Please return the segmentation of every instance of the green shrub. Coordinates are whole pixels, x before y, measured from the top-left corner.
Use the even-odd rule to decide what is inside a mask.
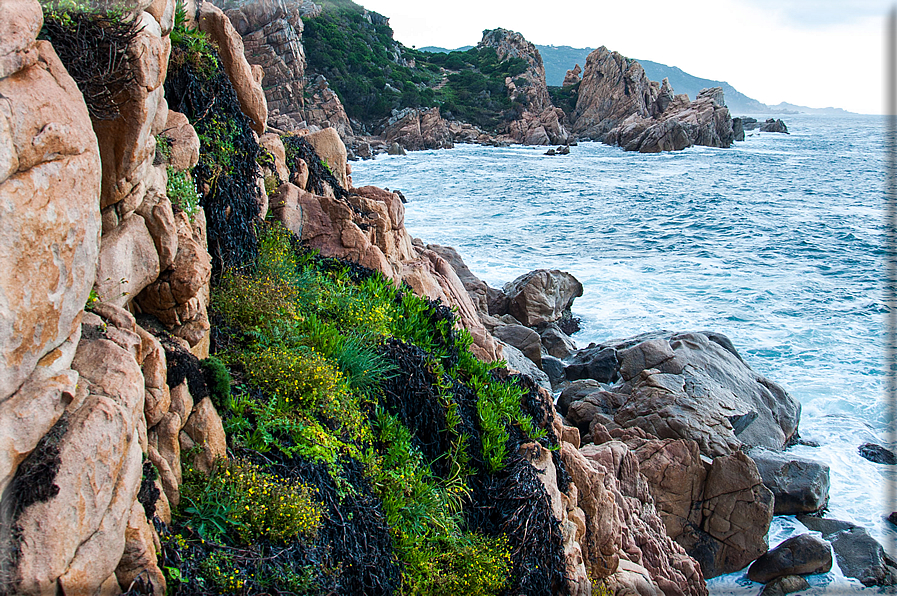
[[[200,197],[188,171],[178,171],[168,166],[167,170],[168,178],[166,189],[168,197],[174,206],[188,214],[192,221],[199,208]]]
[[[219,411],[223,409],[229,403],[231,391],[232,379],[230,374],[225,365],[221,360],[214,356],[210,357],[200,362],[210,394],[210,399]]]
[[[306,485],[262,471],[257,465],[241,460],[219,460],[209,477],[189,467],[185,471],[184,482],[181,487],[181,497],[188,505],[182,512],[192,516],[190,522],[199,533],[208,539],[231,541],[242,544],[249,544],[260,537],[280,544],[301,537],[309,538],[314,536],[321,522],[322,510],[313,500],[311,489]]]

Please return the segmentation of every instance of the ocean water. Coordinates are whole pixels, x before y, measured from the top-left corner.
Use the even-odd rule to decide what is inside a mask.
[[[750,367],[784,386],[803,406],[800,437],[818,443],[818,447],[797,446],[794,453],[822,460],[831,467],[829,517],[851,521],[866,527],[895,556],[897,532],[884,518],[897,504],[885,502],[885,483],[897,483],[897,470],[861,459],[856,448],[868,440],[896,449],[889,441],[891,423],[885,389],[885,331],[884,119],[870,116],[832,117],[802,115],[785,117],[791,135],[755,132],[729,150],[697,147],[674,153],[643,155],[596,143],[582,143],[567,156],[545,156],[542,147],[489,148],[471,145],[353,163],[355,186],[370,184],[401,190],[407,198],[405,227],[425,242],[455,246],[475,274],[497,287],[535,268],[557,268],[573,273],[586,288],[572,308],[584,327],[574,338],[579,346],[656,330],[711,330],[728,334]],[[853,593],[863,587],[836,570],[812,578],[812,594]],[[760,587],[737,572],[709,582],[713,594],[757,594]],[[771,546],[806,529],[792,517],[776,518],[768,536]]]

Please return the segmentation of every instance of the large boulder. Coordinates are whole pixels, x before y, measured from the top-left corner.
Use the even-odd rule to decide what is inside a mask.
[[[129,55],[137,75],[137,83],[128,87],[128,99],[119,109],[119,116],[111,120],[94,120],[93,127],[98,140],[102,162],[102,186],[101,207],[104,211],[104,231],[116,225],[139,207],[145,193],[145,183],[155,159],[155,135],[163,131],[167,122],[168,108],[163,85],[166,76],[171,47],[169,39],[162,36],[160,25],[149,13],[140,13],[140,31],[129,49]]]
[[[130,329],[134,319],[120,318],[124,323],[109,318],[95,334],[87,334],[80,343],[72,365],[81,375],[83,395],[69,406],[69,413],[44,439],[48,444],[39,457],[50,457],[52,461],[35,461],[32,465],[56,467],[52,482],[59,488],[37,498],[29,497],[15,523],[17,533],[12,542],[0,542],[17,548],[17,590],[21,593],[94,593],[114,572],[125,549],[127,525],[140,482],[142,464],[140,433],[144,406],[144,380],[133,350],[141,341]],[[22,493],[13,481],[13,493],[33,495],[33,487],[20,487],[30,492]]]
[[[660,438],[679,438],[696,440],[705,456],[712,457],[730,454],[744,446],[780,450],[790,443],[795,435],[800,413],[800,404],[788,395],[782,387],[749,369],[725,337],[712,333],[684,333],[670,335],[663,339],[646,341],[629,348],[623,357],[624,364],[621,368],[625,382],[618,390],[631,396],[615,416],[615,422],[624,427],[636,426]],[[663,348],[662,342],[668,342],[668,350]]]
[[[749,454],[756,464],[763,480],[764,485],[772,491],[775,497],[775,515],[788,515],[818,511],[827,504],[830,484],[829,466],[816,461],[795,456],[786,452],[777,452],[766,449],[752,449]]]
[[[707,594],[707,589],[701,569],[697,562],[667,535],[664,525],[655,507],[648,483],[640,472],[638,459],[623,442],[613,441],[598,445],[584,445],[579,453],[588,461],[590,468],[599,473],[607,490],[617,505],[620,522],[621,544],[624,555],[619,559],[622,567],[623,558],[636,561],[648,571],[650,582],[656,585],[659,594],[676,595],[694,595]],[[560,454],[569,470],[578,464],[576,458],[566,458],[563,446]],[[571,471],[571,475],[579,488],[578,475]]]
[[[755,582],[766,583],[783,576],[821,573],[825,573],[831,570],[833,562],[831,547],[829,543],[811,534],[802,534],[786,540],[756,560],[750,567],[748,571],[748,578]]]
[[[845,576],[857,579],[866,586],[890,586],[897,585],[897,563],[886,554],[880,543],[870,536],[866,529],[849,522],[806,515],[799,515],[797,519],[810,530],[821,533],[824,539],[830,542],[835,554],[839,568]]]
[[[320,131],[309,134],[304,137],[314,149],[318,156],[325,162],[336,179],[344,189],[350,188],[346,170],[347,158],[346,148],[335,128],[326,128]]]
[[[570,309],[575,298],[583,295],[583,286],[573,275],[562,271],[541,269],[527,273],[504,286],[503,293],[508,296],[508,311],[525,326],[534,327],[541,324],[557,321]]]
[[[669,536],[701,564],[704,577],[711,577],[740,570],[767,550],[766,535],[772,516],[772,493],[763,486],[754,462],[740,452],[708,461],[701,456],[697,443],[688,440],[658,439],[637,428],[611,430],[609,434],[592,426],[593,438],[603,436],[606,441],[613,439],[624,441],[639,462],[640,469],[648,484]]]

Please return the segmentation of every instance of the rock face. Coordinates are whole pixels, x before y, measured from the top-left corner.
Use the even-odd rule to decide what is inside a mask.
[[[60,385],[61,379],[52,380],[68,368],[73,352],[58,351],[72,336],[76,344],[82,307],[93,284],[100,237],[99,198],[100,185],[99,154],[86,106],[77,88],[48,42],[33,41],[43,22],[37,2],[5,3],[1,7],[3,27],[10,26],[8,19],[20,20],[15,34],[0,41],[0,62],[5,70],[21,64],[23,68],[0,79],[0,262],[4,263],[0,271],[0,409],[20,410],[15,394],[23,390],[39,393],[49,407],[39,435],[16,448],[26,453],[33,449],[37,439],[55,423],[50,412],[61,415],[61,388],[73,391],[77,374]],[[4,444],[17,434],[0,433]],[[9,463],[0,468],[0,480],[7,475]],[[14,468],[22,456],[14,455],[11,464]]]
[[[660,83],[650,81],[640,64],[602,46],[588,56],[579,89],[576,107],[571,117],[574,134],[620,146],[629,151],[654,152],[680,150],[693,145],[730,148],[736,137],[721,88],[705,89],[691,102],[686,95],[675,95],[667,79]]]
[[[506,134],[510,142],[532,145],[565,144],[571,136],[564,124],[565,118],[564,112],[552,105],[545,80],[545,73],[542,58],[537,48],[518,33],[501,28],[485,31],[478,48],[494,48],[500,61],[513,57],[524,59],[528,65],[526,70],[513,81],[509,76],[505,82],[511,102],[519,101],[524,106],[520,117],[509,125]]]
[[[857,579],[866,586],[890,586],[897,585],[897,564],[884,551],[882,547],[865,529],[849,522],[803,515],[797,517],[810,530],[820,532],[825,540],[829,541],[835,553],[838,565],[845,576]]]
[[[265,73],[260,85],[264,91],[271,117],[284,116],[300,123],[303,119],[306,59],[301,40],[304,27],[302,17],[314,9],[312,2],[287,0],[244,0],[239,2],[216,0],[216,5],[224,10],[236,30],[242,37],[245,55],[249,64],[261,67]]]
[[[308,83],[307,90],[309,97],[306,104],[305,119],[308,124],[328,128],[333,127],[344,141],[351,141],[355,135],[348,116],[338,96],[330,87],[326,79],[320,75],[313,81]]]
[[[833,561],[830,544],[825,541],[810,534],[802,534],[786,540],[755,561],[748,570],[748,577],[754,582],[767,583],[776,578],[791,575],[823,573],[831,570]]]
[[[184,116],[168,110],[164,95],[174,3],[166,0],[138,3],[132,11],[141,28],[128,51],[135,77],[117,119],[92,122],[80,92],[61,64],[49,42],[34,40],[41,26],[41,9],[36,1],[0,2],[0,453],[0,586],[14,593],[114,594],[127,589],[138,575],[153,595],[165,594],[165,579],[156,562],[155,531],[137,497],[145,456],[156,462],[168,493],[156,509],[170,519],[167,501],[176,502],[180,467],[179,430],[194,419],[192,400],[172,399],[162,342],[137,325],[131,311],[138,296],[164,281],[177,319],[168,329],[193,343],[196,354],[208,350],[208,256],[202,215],[191,222],[186,213],[176,212],[166,194],[167,167],[180,172],[196,165],[199,138]],[[209,457],[222,455],[220,420],[205,409],[192,426],[204,429],[196,443],[210,444]],[[170,152],[156,164],[156,134],[168,136]],[[84,311],[91,285],[100,299]],[[35,491],[34,475],[39,474],[43,484]],[[188,342],[167,335],[166,342]]]

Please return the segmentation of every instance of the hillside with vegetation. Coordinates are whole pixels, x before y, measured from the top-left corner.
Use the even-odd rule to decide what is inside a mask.
[[[323,14],[306,20],[303,39],[310,75],[323,74],[340,98],[349,117],[370,127],[389,117],[393,109],[439,106],[447,118],[454,118],[492,130],[518,115],[522,107],[509,99],[504,81],[506,77],[516,78],[526,70],[526,61],[515,57],[500,62],[493,48],[474,48],[446,53],[421,51],[406,47],[396,41],[386,19],[351,2],[325,2]]]

